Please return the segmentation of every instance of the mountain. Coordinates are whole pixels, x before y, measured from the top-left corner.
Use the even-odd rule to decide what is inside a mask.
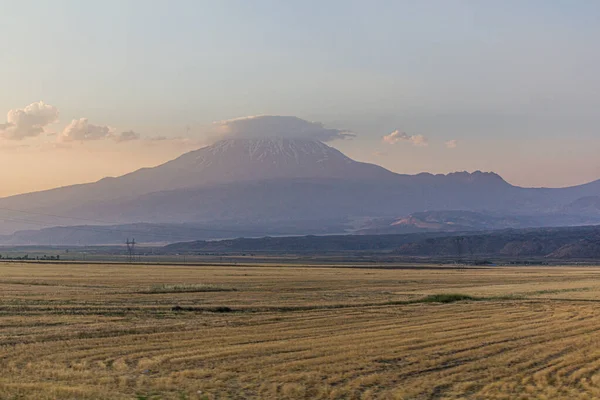
[[[133,198],[147,193],[224,183],[282,179],[307,178],[329,178],[382,179],[395,177],[394,173],[376,165],[357,162],[350,159],[337,150],[320,142],[311,140],[271,138],[267,139],[233,139],[220,141],[211,146],[187,153],[171,161],[155,167],[142,169],[116,178],[105,178],[93,183],[75,185],[0,199],[1,203],[18,205],[24,202],[37,202],[39,206],[45,207],[73,199],[80,201],[105,201],[120,198]]]
[[[187,153],[167,163],[151,168],[144,168],[116,178],[105,178],[93,183],[75,185],[0,199],[0,210],[4,211],[0,217],[11,219],[0,228],[0,234],[26,228],[36,224],[44,226],[81,224],[82,219],[105,219],[108,223],[133,222],[150,221],[155,220],[154,216],[145,214],[139,219],[112,212],[102,212],[107,208],[113,210],[116,203],[136,203],[138,197],[147,194],[183,189],[182,196],[186,196],[188,188],[207,187],[213,185],[219,188],[224,184],[275,180],[308,179],[373,180],[378,181],[395,178],[396,174],[376,165],[357,162],[350,159],[337,150],[318,141],[298,139],[269,138],[265,139],[233,139],[220,141],[211,146]],[[22,210],[35,215],[33,223],[21,213],[9,210]],[[58,218],[48,214],[73,217],[72,219]],[[171,192],[176,198],[180,193]]]
[[[575,187],[556,189],[532,189],[512,186],[495,173],[477,171],[435,175],[426,173],[415,175],[397,174],[376,165],[354,161],[335,149],[316,140],[272,138],[228,139],[186,154],[159,166],[141,169],[119,177],[103,179],[93,183],[75,185],[0,199],[1,234],[58,226],[90,225],[157,224],[198,224],[216,227],[234,224],[241,233],[249,227],[263,226],[266,234],[282,234],[290,231],[269,228],[303,223],[300,233],[353,231],[362,223],[378,219],[399,220],[413,213],[427,211],[466,211],[498,216],[508,224],[514,218],[521,220],[534,216],[557,214],[571,216],[564,207],[583,198],[600,195],[600,181]],[[584,207],[575,213],[580,218],[598,215]],[[346,229],[341,227],[340,221],[346,221]],[[303,221],[312,221],[309,227]]]

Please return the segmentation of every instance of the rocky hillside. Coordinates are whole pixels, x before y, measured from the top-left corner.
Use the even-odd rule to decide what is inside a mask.
[[[350,235],[328,236],[274,237],[212,241],[199,241],[176,243],[164,247],[162,251],[167,254],[180,253],[196,254],[209,252],[230,253],[250,252],[300,254],[319,254],[335,252],[372,253],[392,254],[398,256],[429,258],[449,258],[467,260],[485,257],[514,260],[531,259],[600,260],[600,226],[584,226],[567,228],[545,228],[497,231],[482,233],[470,233],[438,232],[391,235]]]
[[[465,258],[477,256],[514,257],[541,257],[557,259],[581,259],[600,258],[600,226],[590,226],[586,227],[560,228],[546,228],[519,230],[509,230],[479,234],[462,235],[442,237],[420,240],[402,245],[396,253],[400,255],[430,257],[454,257]]]

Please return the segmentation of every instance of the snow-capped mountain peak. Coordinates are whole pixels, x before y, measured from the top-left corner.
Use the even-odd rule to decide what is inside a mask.
[[[315,140],[280,138],[237,138],[221,140],[212,145],[185,154],[175,160],[153,169],[155,173],[159,171],[176,173],[179,180],[183,177],[195,186],[206,183],[226,183],[240,181],[267,180],[272,179],[325,178],[359,179],[378,178],[395,175],[393,173],[375,165],[356,162],[337,150],[321,142]]]

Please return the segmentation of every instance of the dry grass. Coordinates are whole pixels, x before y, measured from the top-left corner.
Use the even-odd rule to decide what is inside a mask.
[[[458,398],[491,399],[590,399],[600,397],[600,268],[405,269],[391,270],[282,267],[167,267],[161,266],[0,264],[0,399],[212,399],[233,398],[288,399],[413,399]],[[236,291],[175,290],[151,291],[152,287],[187,288],[185,282],[202,282],[202,287],[232,288]],[[235,312],[214,312],[221,307]]]

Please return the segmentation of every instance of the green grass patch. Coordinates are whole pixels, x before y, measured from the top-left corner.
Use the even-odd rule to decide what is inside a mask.
[[[522,300],[526,297],[511,294],[507,295],[487,297],[480,297],[463,294],[451,293],[446,293],[444,294],[435,294],[429,295],[423,298],[418,299],[409,301],[408,303],[452,303],[462,301],[492,301],[515,300]]]
[[[451,303],[461,301],[478,301],[484,299],[464,294],[455,294],[449,293],[447,294],[437,294],[429,295],[423,298],[413,301],[416,303]]]
[[[390,301],[379,303],[335,304],[296,306],[272,306],[241,308],[219,307],[175,306],[170,309],[175,312],[200,312],[229,313],[233,312],[244,313],[269,312],[294,312],[337,309],[367,307],[399,305],[407,305],[425,303],[440,303],[445,304],[463,301],[491,301],[514,300],[522,300],[526,298],[513,295],[490,297],[479,297],[463,294],[449,293],[447,294],[433,294],[422,298],[411,300]]]
[[[236,291],[236,289],[228,287],[224,287],[216,285],[206,284],[162,284],[153,286],[148,290],[141,292],[144,293],[150,294],[173,293],[181,293],[204,292],[227,292]]]
[[[581,288],[576,288],[556,289],[552,289],[536,291],[527,294],[536,295],[553,294],[571,292],[589,291],[593,289],[592,287],[583,287]]]
[[[171,311],[178,312],[205,312],[224,313],[228,313],[237,311],[231,308],[223,306],[215,307],[204,307],[178,306],[179,305],[172,307]]]

